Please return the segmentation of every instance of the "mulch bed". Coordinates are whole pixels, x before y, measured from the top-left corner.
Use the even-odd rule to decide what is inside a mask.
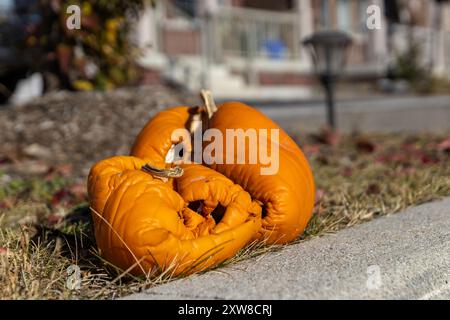
[[[85,176],[93,163],[108,156],[128,154],[134,138],[150,117],[160,110],[167,107],[185,104],[191,105],[200,103],[199,99],[178,92],[169,88],[158,86],[124,89],[106,93],[90,92],[72,93],[64,92],[52,94],[27,105],[0,107],[0,163],[12,163],[7,171],[22,174],[41,173],[46,170],[50,170],[49,166],[72,165],[72,175],[81,177]]]

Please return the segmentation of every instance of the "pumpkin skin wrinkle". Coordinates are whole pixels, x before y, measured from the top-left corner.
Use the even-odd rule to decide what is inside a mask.
[[[160,112],[155,115],[152,120],[147,123],[138,135],[131,149],[130,155],[140,158],[145,159],[155,167],[163,168],[166,167],[165,158],[173,144],[180,143],[181,140],[172,141],[171,136],[176,129],[188,129],[190,119],[197,108],[193,108],[185,106],[178,106]]]
[[[261,209],[242,188],[224,176],[206,167],[199,165],[190,165],[185,168],[185,175],[172,181],[178,186],[179,193],[173,189],[171,183],[165,183],[140,170],[147,160],[131,157],[122,157],[118,156],[101,161],[91,168],[88,180],[89,199],[93,210],[94,228],[98,246],[103,257],[121,269],[125,270],[136,264],[136,260],[141,260],[139,266],[134,267],[131,272],[137,275],[150,272],[157,269],[161,271],[168,268],[174,275],[199,271],[215,265],[234,255],[239,250],[254,239],[261,226]],[[222,220],[232,222],[227,224],[220,222],[216,225],[211,217],[203,217],[188,209],[188,202],[182,195],[197,197],[197,193],[213,204],[221,202],[228,205]],[[193,177],[202,175],[208,178],[191,183]],[[189,226],[189,220],[183,217],[194,219],[194,224]],[[102,216],[97,218],[96,212]],[[195,265],[205,258],[202,263]]]

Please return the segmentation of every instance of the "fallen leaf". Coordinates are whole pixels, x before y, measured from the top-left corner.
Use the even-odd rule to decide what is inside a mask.
[[[319,134],[312,135],[313,140],[319,143],[327,145],[334,147],[338,146],[341,140],[341,136],[340,136],[339,132],[336,131],[328,127],[322,129],[319,133]]]
[[[319,203],[321,199],[325,196],[325,191],[322,189],[320,188],[316,190],[315,197],[315,204]]]
[[[450,153],[450,138],[449,138],[447,139],[446,139],[437,145],[437,147],[438,151],[447,152],[445,153]]]
[[[50,226],[55,225],[62,221],[63,218],[60,216],[53,214],[48,216],[47,217],[47,222],[48,222]]]
[[[376,149],[376,144],[367,137],[361,137],[357,139],[355,143],[356,149],[361,152],[368,153],[373,153]]]
[[[6,155],[0,155],[0,165],[5,164],[7,164],[12,163],[12,159]]]
[[[426,154],[423,154],[420,159],[423,164],[435,164],[439,163],[439,159],[436,158]]]
[[[375,183],[372,183],[371,185],[370,183],[366,190],[366,194],[371,195],[376,195],[381,193],[381,189],[379,185]]]
[[[64,203],[65,204],[75,204],[87,200],[87,192],[85,184],[79,183],[78,184],[74,184],[62,188],[53,194],[51,204],[55,206],[56,205]]]
[[[353,172],[353,168],[349,166],[345,166],[341,171],[341,175],[345,177],[349,177],[352,176]]]
[[[66,203],[73,199],[73,195],[68,188],[65,188],[65,187],[54,193],[52,198],[51,203],[53,205],[57,205],[64,202]]]
[[[0,209],[9,209],[13,208],[16,203],[16,200],[10,197],[7,197],[3,199],[4,200],[0,202]]]
[[[330,162],[329,158],[325,155],[323,154],[319,154],[321,155],[317,156],[316,160],[319,164],[324,165],[328,165]]]
[[[72,174],[73,170],[73,165],[69,164],[62,164],[58,165],[49,167],[49,169],[45,177],[43,178],[47,181],[51,181],[57,176],[68,177]]]
[[[319,145],[315,144],[308,144],[304,146],[303,147],[302,149],[306,155],[311,156],[318,154],[320,151],[320,149]]]
[[[74,196],[77,201],[82,201],[87,200],[87,189],[85,183],[75,183],[77,184],[73,184],[68,187],[70,191]]]

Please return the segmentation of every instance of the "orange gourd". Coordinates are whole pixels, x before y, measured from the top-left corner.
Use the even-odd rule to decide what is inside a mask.
[[[136,274],[148,274],[165,271],[177,275],[200,271],[215,265],[235,255],[237,251],[254,239],[261,226],[261,209],[241,187],[222,175],[213,170],[200,165],[183,165],[184,174],[180,178],[161,179],[143,171],[146,161],[135,157],[118,156],[100,161],[91,169],[88,180],[88,190],[93,217],[96,240],[101,256],[118,267]]]
[[[312,215],[315,196],[315,189],[312,172],[307,160],[298,146],[280,127],[259,111],[239,102],[228,102],[220,106],[210,120],[210,127],[220,130],[223,134],[225,146],[227,142],[226,129],[279,129],[279,169],[274,175],[261,175],[261,167],[266,167],[259,162],[255,164],[236,164],[218,163],[211,164],[211,168],[223,174],[242,187],[263,204],[263,220],[260,232],[261,238],[266,239],[268,243],[286,243],[293,240],[303,232]],[[270,146],[272,136],[268,135],[257,139],[266,139],[266,145]],[[246,159],[249,159],[249,144],[246,144],[245,153]],[[234,156],[236,161],[237,152],[235,148]]]
[[[181,142],[179,137],[172,139],[172,132],[177,129],[189,126],[194,116],[199,113],[198,108],[192,108],[184,106],[179,106],[158,113],[140,132],[131,150],[131,155],[141,158],[145,158],[153,166],[159,168],[167,168],[166,157],[173,144]]]
[[[262,226],[259,232],[259,239],[263,239],[270,243],[286,243],[293,240],[302,233],[311,217],[313,209],[315,188],[311,169],[303,153],[292,139],[275,123],[257,110],[239,102],[231,102],[223,104],[216,110],[211,111],[205,98],[210,117],[207,128],[219,129],[224,138],[223,142],[226,146],[226,129],[268,129],[279,129],[279,142],[274,141],[279,148],[279,169],[274,175],[261,175],[261,168],[266,166],[261,164],[260,160],[255,164],[236,164],[237,151],[235,147],[233,164],[210,163],[210,167],[223,174],[237,184],[243,187],[253,198],[261,203],[263,207],[263,217]],[[163,160],[172,145],[177,142],[168,138],[173,130],[177,128],[190,128],[192,118],[186,115],[203,113],[199,108],[177,107],[159,113],[155,118],[151,119],[136,140],[132,150],[131,155],[148,159],[154,157],[152,150],[158,150],[158,156]],[[245,159],[249,159],[249,144],[245,148]],[[272,136],[267,136],[266,145],[270,148]],[[226,160],[225,146],[222,155]],[[160,141],[164,141],[163,148]]]

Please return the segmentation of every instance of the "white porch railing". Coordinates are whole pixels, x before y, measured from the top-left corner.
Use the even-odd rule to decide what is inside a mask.
[[[263,10],[234,7],[226,7],[219,9],[213,19],[213,26],[216,39],[215,44],[215,58],[220,60],[229,56],[235,57],[252,58],[264,58],[278,60],[290,60],[299,58],[300,47],[299,26],[299,17],[297,13],[274,12]]]
[[[185,74],[208,74],[209,66],[215,64],[230,69],[241,69],[247,76],[247,81],[252,83],[261,68],[273,67],[278,71],[282,67],[288,71],[307,71],[310,66],[305,52],[300,43],[301,37],[300,17],[298,12],[280,12],[227,6],[221,7],[208,19],[194,18],[167,1],[159,1],[158,6],[157,23],[158,51],[171,60],[171,65],[184,64]],[[382,36],[366,28],[365,24],[354,26],[349,30],[355,39],[348,70],[350,74],[357,73],[375,75],[381,75],[387,70],[387,66],[407,47],[410,38],[422,46],[423,60],[425,64],[433,64],[433,69],[450,77],[450,32],[430,29],[398,25],[393,27],[393,34],[390,42],[387,34]],[[380,51],[380,44],[385,48]]]
[[[278,60],[293,60],[299,58],[301,49],[299,30],[299,15],[294,12],[274,12],[270,11],[237,7],[222,7],[205,23],[201,18],[188,16],[169,2],[161,2],[160,8],[161,12],[158,16],[158,31],[160,46],[164,54],[171,55],[171,52],[164,52],[165,46],[163,36],[168,30],[189,30],[197,34],[197,40],[201,38],[202,28],[208,28],[207,37],[205,45],[210,46],[214,62],[220,62],[229,57],[252,58],[264,58]],[[198,53],[204,52],[201,41],[193,44],[191,38],[179,37],[177,47],[191,47],[195,45]]]

